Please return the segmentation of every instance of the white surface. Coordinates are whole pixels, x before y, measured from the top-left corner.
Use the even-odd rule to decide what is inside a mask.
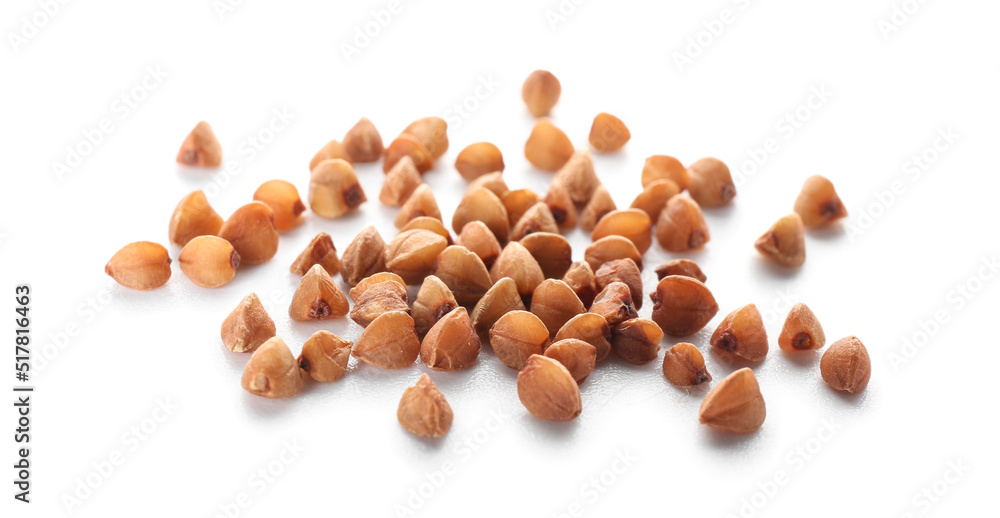
[[[80,516],[215,516],[244,493],[251,503],[238,516],[320,515],[391,516],[446,462],[455,469],[416,512],[423,516],[528,514],[728,516],[752,499],[766,516],[981,515],[996,484],[995,399],[996,339],[986,325],[995,320],[999,291],[990,279],[960,306],[955,286],[976,281],[982,261],[998,254],[995,154],[999,80],[995,2],[927,2],[886,42],[877,25],[902,1],[845,1],[825,8],[809,2],[585,2],[553,29],[544,14],[558,2],[478,2],[403,1],[401,12],[348,64],[338,47],[387,2],[244,2],[220,20],[210,2],[70,2],[16,53],[9,41],[3,50],[4,170],[0,198],[3,308],[11,313],[14,283],[31,283],[35,345],[32,505],[13,504],[8,483],[3,506],[17,516],[66,516],[65,497],[116,451],[124,460],[73,513]],[[179,168],[173,158],[182,139],[198,120],[209,120],[224,145],[225,160],[242,168],[211,201],[223,216],[249,200],[259,183],[284,177],[306,192],[309,159],[328,139],[339,138],[361,116],[372,118],[388,144],[409,121],[428,115],[445,116],[486,78],[498,84],[467,118],[451,116],[451,148],[427,176],[448,221],[465,184],[451,166],[458,151],[471,142],[491,140],[505,153],[508,185],[544,191],[551,175],[530,169],[521,150],[533,122],[520,101],[520,82],[536,67],[553,70],[564,86],[553,120],[583,147],[595,113],[611,111],[628,123],[634,137],[622,153],[597,158],[596,167],[620,207],[639,193],[639,170],[648,154],[671,153],[686,162],[717,155],[738,170],[750,149],[773,137],[779,149],[739,187],[733,207],[707,213],[713,241],[696,254],[722,310],[692,341],[707,353],[707,337],[728,311],[752,301],[765,312],[773,350],[756,371],[767,403],[768,417],[761,431],[743,438],[714,433],[696,421],[704,390],[680,391],[664,382],[659,360],[639,368],[608,360],[583,384],[583,415],[569,424],[532,419],[516,399],[515,375],[485,347],[475,369],[432,376],[455,409],[455,424],[444,441],[415,440],[394,418],[399,395],[426,370],[421,364],[395,372],[353,365],[346,377],[284,401],[263,400],[239,389],[244,357],[224,350],[218,336],[222,318],[252,289],[268,303],[280,334],[297,352],[306,336],[323,327],[354,340],[360,329],[347,319],[314,324],[290,323],[285,311],[296,283],[287,265],[318,230],[330,232],[341,252],[360,228],[374,223],[388,240],[395,211],[379,205],[380,165],[357,168],[369,200],[360,212],[333,222],[312,217],[282,238],[276,259],[262,266],[241,268],[233,283],[214,291],[195,288],[177,268],[166,287],[146,293],[123,289],[102,273],[104,264],[119,247],[134,240],[166,241],[168,217],[183,194],[210,185],[219,173]],[[833,179],[862,234],[837,231],[808,236],[808,259],[801,271],[783,274],[759,260],[751,244],[775,219],[788,212],[804,178],[817,172]],[[863,395],[847,398],[828,389],[818,375],[818,355],[789,359],[775,344],[788,300],[806,302],[817,312],[831,341],[850,334],[861,336],[873,357],[872,383]],[[83,163],[59,181],[50,164],[106,116],[115,128]],[[672,56],[726,8],[735,18],[690,66],[679,72]],[[907,161],[949,127],[961,136],[919,179],[906,173]],[[938,311],[949,318],[907,363],[894,368],[889,358]],[[775,124],[821,86],[833,94],[792,136]],[[252,158],[241,147],[283,109],[295,115],[291,123]],[[128,113],[114,100],[141,83],[147,67],[160,68],[167,77]],[[16,32],[39,9],[35,1],[4,2],[2,29]],[[304,448],[273,482],[262,485],[254,473],[278,459],[287,440]],[[177,406],[144,442],[128,432],[153,415],[159,399]],[[895,180],[906,188],[868,224],[857,220]],[[614,468],[619,454],[635,458],[608,488],[587,486]],[[653,290],[653,267],[669,257],[655,245],[646,255],[645,291]],[[716,383],[734,369],[706,353]],[[579,229],[569,235],[578,260],[589,238]],[[950,462],[971,467],[942,483]],[[14,444],[7,433],[2,457],[12,460]],[[785,482],[764,499],[762,491],[777,477]],[[924,488],[948,494],[916,497]]]

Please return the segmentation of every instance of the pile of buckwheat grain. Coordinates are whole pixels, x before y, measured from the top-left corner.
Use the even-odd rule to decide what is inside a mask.
[[[292,262],[290,272],[303,276],[288,310],[291,320],[306,321],[349,317],[365,329],[354,344],[322,329],[305,341],[296,359],[255,293],[248,294],[221,324],[222,343],[233,353],[252,353],[241,378],[244,390],[272,399],[298,395],[306,378],[325,384],[345,375],[350,355],[377,368],[396,369],[412,365],[418,358],[436,372],[473,368],[485,339],[503,364],[518,370],[517,389],[520,401],[534,417],[569,421],[581,414],[580,384],[612,351],[626,362],[642,365],[657,359],[663,334],[682,338],[700,331],[720,310],[697,263],[687,259],[675,259],[655,268],[659,282],[651,292],[652,320],[636,317],[643,302],[643,255],[655,239],[669,253],[703,248],[711,237],[701,208],[729,205],[737,193],[728,167],[716,158],[703,158],[686,167],[674,157],[657,154],[646,159],[641,175],[642,190],[627,209],[618,209],[594,169],[590,149],[575,150],[567,135],[546,118],[538,119],[525,144],[524,155],[534,167],[556,173],[544,197],[528,189],[510,189],[503,178],[504,162],[500,149],[488,142],[471,143],[457,155],[455,169],[470,185],[451,218],[452,239],[431,189],[420,178],[449,147],[446,121],[432,116],[411,123],[386,147],[374,124],[364,117],[342,137],[325,145],[311,160],[307,207],[319,218],[338,218],[368,201],[352,164],[382,160],[385,177],[378,201],[399,208],[394,224],[400,232],[387,243],[372,225],[355,236],[339,258],[331,236],[320,232]],[[276,256],[280,231],[297,226],[307,208],[294,185],[281,179],[262,183],[251,201],[223,220],[200,190],[183,197],[170,219],[169,240],[182,247],[179,257],[181,271],[198,287],[213,288],[228,284],[242,264],[261,264]],[[821,176],[808,177],[790,215],[783,216],[754,243],[761,255],[787,268],[805,263],[805,227],[825,226],[847,215],[831,181]],[[730,374],[707,394],[698,413],[703,424],[737,433],[755,432],[765,420],[765,405],[753,370],[745,367]],[[143,291],[163,286],[171,276],[169,252],[162,245],[146,241],[127,244],[107,263],[106,272],[122,285]],[[420,436],[441,437],[450,429],[454,412],[426,372],[402,396],[396,413],[403,428]],[[752,362],[764,361],[770,346],[759,310],[751,303],[730,312],[711,336],[709,346]],[[835,341],[820,358],[821,377],[835,390],[863,392],[870,378],[870,361],[863,342],[852,336]],[[664,352],[663,377],[676,387],[688,388],[712,381],[698,346],[682,341]],[[824,348],[826,339],[818,318],[801,302],[790,310],[778,339],[779,348],[790,352]],[[176,161],[189,166],[219,167],[223,151],[210,126],[201,121],[183,142]],[[560,99],[561,85],[552,73],[536,70],[523,83],[522,98],[534,117],[545,117]],[[623,122],[609,113],[595,116],[588,140],[597,153],[621,150],[632,136]],[[593,242],[575,263],[569,242],[559,233],[578,227],[591,232]],[[332,276],[338,274],[351,289],[346,295]],[[411,305],[407,285],[421,286]]]

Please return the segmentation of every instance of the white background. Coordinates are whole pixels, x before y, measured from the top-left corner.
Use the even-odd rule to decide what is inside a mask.
[[[995,2],[926,2],[885,38],[880,26],[904,0],[820,3],[785,0],[690,2],[563,1],[565,17],[553,25],[545,12],[560,9],[557,2],[407,1],[350,60],[342,51],[388,2],[245,2],[220,15],[210,2],[69,2],[52,17],[38,15],[40,2],[20,0],[2,6],[3,185],[0,194],[0,290],[11,336],[14,284],[31,283],[34,345],[31,506],[15,503],[5,482],[4,507],[17,516],[68,516],[67,497],[85,495],[71,513],[80,516],[218,516],[349,515],[392,516],[422,489],[417,515],[729,515],[756,515],[863,516],[983,515],[996,485],[996,338],[993,329],[1000,295],[983,264],[998,254],[996,142],[1000,67]],[[507,184],[544,192],[551,175],[530,168],[521,149],[533,122],[520,100],[521,81],[535,68],[552,69],[564,86],[553,120],[582,148],[596,112],[613,112],[628,124],[634,137],[621,153],[596,158],[596,168],[621,208],[640,191],[639,173],[646,155],[669,153],[688,163],[707,155],[721,157],[741,179],[733,207],[707,212],[713,240],[693,257],[701,264],[722,310],[704,330],[689,339],[703,349],[716,383],[735,368],[708,351],[707,337],[727,312],[752,301],[764,312],[773,351],[755,368],[769,411],[763,429],[747,437],[715,433],[696,421],[705,390],[681,391],[664,382],[659,360],[639,368],[609,359],[582,386],[583,414],[571,423],[546,423],[528,416],[516,397],[515,372],[501,365],[487,346],[472,370],[431,374],[454,408],[455,424],[444,440],[420,440],[403,431],[394,417],[399,395],[426,370],[422,365],[391,372],[354,364],[338,383],[311,385],[294,400],[270,401],[245,393],[238,384],[245,359],[222,348],[218,329],[225,316],[250,290],[259,293],[295,354],[311,332],[324,327],[353,340],[361,329],[345,319],[317,324],[291,323],[285,311],[297,281],[287,267],[316,231],[329,231],[341,252],[360,229],[374,223],[389,240],[395,210],[379,205],[380,164],[357,167],[369,201],[357,213],[333,222],[306,215],[306,224],[283,235],[276,258],[263,266],[241,268],[233,282],[218,290],[197,289],[177,268],[166,287],[145,293],[124,289],[102,273],[105,262],[122,246],[137,239],[167,243],[167,221],[178,200],[193,189],[212,189],[214,207],[224,216],[246,202],[260,183],[274,177],[290,180],[305,194],[311,155],[365,115],[374,121],[387,144],[416,117],[450,117],[451,147],[427,176],[448,223],[465,184],[452,167],[457,151],[475,141],[493,141],[505,153]],[[803,179],[815,173],[832,178],[851,213],[844,226],[807,236],[808,261],[798,272],[781,271],[761,261],[751,244],[775,219],[789,212]],[[808,302],[824,325],[829,342],[851,334],[861,337],[872,356],[873,374],[867,392],[851,398],[831,391],[818,376],[819,354],[784,355],[775,342],[789,302]],[[238,174],[180,168],[173,160],[181,141],[199,119],[211,122]],[[52,169],[106,117],[114,127],[79,165],[60,175]],[[272,121],[274,109],[292,114],[291,122],[252,155],[246,149]],[[8,407],[4,434],[4,481],[12,478],[14,412]],[[654,267],[670,257],[655,244],[646,255],[645,290],[654,289]],[[743,165],[770,138],[777,147],[759,167]],[[569,235],[578,260],[590,238],[578,229]],[[455,469],[435,488],[426,481],[447,463]],[[140,87],[149,69],[166,75],[153,89]],[[122,461],[105,477],[94,470],[117,453]],[[932,152],[938,133],[951,130],[958,139]],[[278,464],[285,443],[301,446],[286,466]],[[685,50],[709,24],[721,33]],[[263,484],[256,472],[269,466],[282,474]],[[159,400],[175,407],[153,427]],[[832,94],[803,109],[815,88]],[[681,68],[674,59],[687,51],[699,54]],[[910,160],[926,152],[932,163],[922,169]],[[778,123],[797,109],[804,122]],[[33,33],[23,17],[47,22]],[[89,478],[97,489],[78,489]]]

